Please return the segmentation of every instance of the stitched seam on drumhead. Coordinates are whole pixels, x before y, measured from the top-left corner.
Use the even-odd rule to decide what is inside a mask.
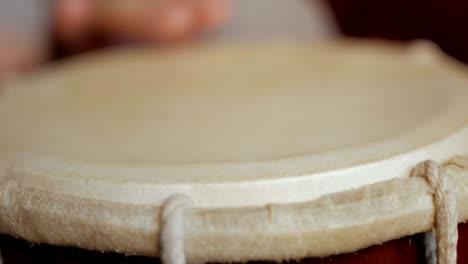
[[[186,209],[192,204],[189,198],[183,195],[174,195],[165,200],[162,205],[160,223],[161,223],[160,240],[160,244],[161,260],[163,264],[185,264],[186,262],[184,239],[185,235],[184,230],[184,217]]]
[[[458,226],[458,217],[456,205],[456,198],[450,182],[448,179],[445,169],[441,167],[434,161],[429,160],[418,164],[411,174],[414,176],[424,177],[428,183],[433,193],[434,206],[435,214],[434,229],[436,244],[436,254],[429,254],[429,256],[436,255],[438,264],[457,264],[457,258]],[[429,263],[434,263],[429,259],[428,259]]]

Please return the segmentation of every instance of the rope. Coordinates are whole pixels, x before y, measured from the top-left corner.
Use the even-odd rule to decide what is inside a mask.
[[[162,205],[161,216],[161,230],[160,234],[161,260],[163,264],[186,264],[186,259],[184,247],[184,214],[186,209],[191,205],[191,201],[186,196],[180,195],[174,195],[165,200]]]
[[[436,242],[436,252],[426,253],[428,263],[435,263],[435,258],[437,258],[437,264],[457,264],[457,258],[458,226],[458,217],[456,205],[456,199],[445,170],[433,161],[425,161],[417,165],[412,174],[414,176],[424,177],[428,183],[433,193],[434,197],[435,217],[434,234]],[[430,235],[426,234],[425,238],[426,246],[426,251],[430,250],[433,239],[430,238]]]

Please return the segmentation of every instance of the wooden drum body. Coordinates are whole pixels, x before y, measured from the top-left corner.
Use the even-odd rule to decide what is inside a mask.
[[[189,202],[183,213],[184,251],[189,261],[217,262],[274,261],[320,257],[354,252],[378,244],[430,230],[434,224],[433,196],[425,180],[408,176],[419,162],[430,159],[443,163],[456,198],[459,222],[468,220],[468,164],[463,155],[468,154],[468,71],[426,43],[403,45],[348,40],[312,45],[299,42],[286,42],[273,45],[260,45],[201,47],[185,50],[158,51],[148,50],[110,52],[59,65],[34,76],[10,82],[1,89],[0,100],[0,232],[35,242],[147,256],[160,256],[163,206],[172,195],[184,195]]]

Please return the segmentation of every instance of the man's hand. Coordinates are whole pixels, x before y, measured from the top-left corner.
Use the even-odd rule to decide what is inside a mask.
[[[185,40],[198,34],[217,29],[227,21],[231,14],[231,5],[230,0],[58,0],[55,12],[55,26],[59,41],[72,48],[76,45],[86,44],[90,33],[104,35],[112,40],[118,41],[133,40],[140,40],[163,43]]]

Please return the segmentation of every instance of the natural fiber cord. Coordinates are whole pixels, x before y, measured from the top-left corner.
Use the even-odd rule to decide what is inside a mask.
[[[191,205],[191,201],[186,196],[180,195],[175,195],[168,198],[162,205],[161,218],[161,233],[160,237],[161,253],[161,259],[163,264],[185,264],[186,260],[184,248],[184,219],[185,209]]]
[[[436,243],[436,254],[428,253],[427,250],[434,247],[431,246],[432,240],[428,234],[425,235],[426,251],[426,255],[428,263],[436,263],[435,256],[438,264],[457,264],[457,258],[458,226],[458,217],[456,207],[456,199],[452,189],[452,187],[447,177],[445,169],[440,166],[434,161],[425,161],[417,165],[412,174],[414,176],[424,177],[428,183],[434,195],[435,223],[434,228],[434,232]]]

